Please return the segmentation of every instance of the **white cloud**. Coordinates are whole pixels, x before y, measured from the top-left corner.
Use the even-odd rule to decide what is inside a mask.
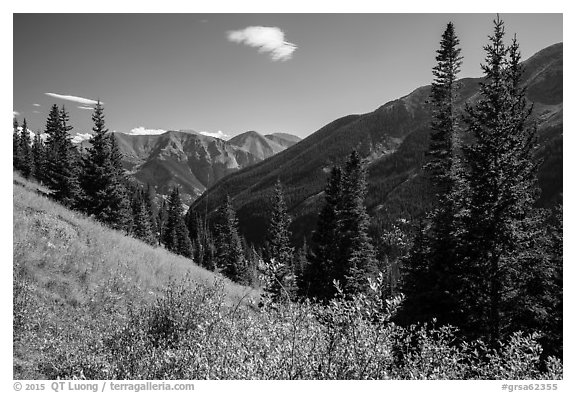
[[[21,114],[19,112],[15,111],[13,111],[13,117],[19,116]]]
[[[203,131],[199,132],[199,134],[212,137],[221,139],[226,140],[230,138],[231,137],[220,130],[216,131],[218,132],[209,132]]]
[[[56,98],[70,101],[86,105],[96,105],[97,101],[81,97],[69,95],[65,95],[53,93],[45,93],[45,95]]]
[[[89,140],[92,136],[92,134],[88,133],[77,133],[76,135],[72,137],[71,141],[76,144],[78,144],[86,140]]]
[[[44,133],[40,133],[40,137],[43,142],[46,142],[48,135],[49,134]],[[32,131],[29,128],[28,131],[30,133],[30,137],[32,141],[34,139],[36,134]],[[22,127],[18,127],[18,128],[21,132],[22,128]]]
[[[31,104],[36,107],[40,107],[42,105],[35,103]]]
[[[160,129],[147,129],[141,126],[140,127],[134,128],[125,134],[132,135],[158,135],[162,134],[166,132],[166,130]]]
[[[87,106],[79,106],[76,108],[86,110],[93,110],[94,108],[95,107]]]
[[[32,112],[38,114],[42,112],[35,110]]]
[[[238,43],[243,43],[252,47],[258,48],[260,52],[265,52],[269,53],[273,61],[285,61],[291,59],[293,52],[298,48],[295,44],[284,41],[284,32],[277,27],[249,26],[244,29],[235,31],[229,31],[227,34],[228,40]]]

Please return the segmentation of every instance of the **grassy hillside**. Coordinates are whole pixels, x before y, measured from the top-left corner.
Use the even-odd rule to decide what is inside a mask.
[[[499,350],[490,350],[481,342],[461,342],[452,328],[423,326],[401,327],[389,322],[394,309],[398,307],[400,298],[384,302],[382,296],[356,296],[346,300],[339,298],[325,306],[306,301],[301,303],[273,304],[264,299],[257,308],[257,291],[236,285],[196,266],[188,260],[151,247],[102,226],[90,219],[67,210],[42,196],[42,188],[14,174],[14,335],[14,379],[193,379],[562,379],[562,363],[556,358],[541,359],[536,335],[516,334]],[[382,288],[383,276],[373,286],[377,292]]]
[[[217,279],[222,280],[223,298],[226,304],[235,304],[242,298],[256,297],[256,290],[237,285],[197,266],[189,260],[172,254],[160,248],[153,248],[139,241],[104,227],[93,220],[68,210],[43,196],[41,187],[14,174],[14,209],[13,234],[15,323],[14,378],[21,379],[49,377],[58,359],[56,343],[65,342],[72,346],[79,344],[88,335],[99,335],[115,325],[124,323],[130,309],[152,304],[165,289],[187,278],[187,283],[211,287]]]

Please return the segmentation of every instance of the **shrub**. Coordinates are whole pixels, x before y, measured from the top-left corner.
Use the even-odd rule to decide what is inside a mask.
[[[137,308],[130,312],[125,324],[116,327],[101,340],[96,340],[89,350],[75,350],[72,356],[58,356],[58,370],[52,370],[49,377],[115,379],[557,379],[562,377],[562,364],[554,357],[545,361],[545,367],[539,367],[542,348],[537,343],[537,336],[516,333],[498,349],[489,349],[482,341],[467,342],[459,339],[456,329],[448,326],[421,325],[404,328],[390,322],[390,318],[401,302],[401,298],[385,300],[377,293],[383,283],[381,278],[371,284],[375,295],[339,296],[326,305],[316,304],[306,300],[299,303],[265,304],[259,308],[253,301],[242,301],[232,306],[226,305],[222,281],[202,287],[186,281],[172,285],[151,306]]]

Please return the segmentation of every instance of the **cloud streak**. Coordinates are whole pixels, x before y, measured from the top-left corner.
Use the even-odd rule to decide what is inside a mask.
[[[92,136],[92,134],[88,133],[77,133],[76,135],[71,138],[71,141],[76,144],[78,144],[86,140],[89,140]]]
[[[95,107],[87,106],[79,106],[76,108],[84,110],[93,110],[94,108]]]
[[[126,134],[131,135],[159,135],[164,133],[168,131],[161,129],[147,129],[141,126],[139,127],[133,128],[133,129],[126,133]]]
[[[206,136],[208,136],[225,140],[227,140],[230,136],[226,134],[220,130],[216,131],[218,132],[214,132],[200,131],[199,134]]]
[[[97,101],[81,97],[71,95],[67,95],[52,93],[45,93],[45,95],[55,98],[74,102],[85,105],[96,105]]]
[[[227,31],[227,37],[230,42],[241,43],[253,47],[258,48],[259,52],[268,53],[273,61],[286,61],[292,58],[292,54],[298,48],[295,44],[285,41],[283,31],[277,27],[250,26],[241,30],[231,31]]]
[[[48,135],[49,134],[44,133],[40,133],[40,137],[43,142],[46,142]],[[32,140],[34,139],[36,135],[34,132],[27,128],[30,135],[30,137]],[[21,131],[22,129],[22,127],[17,128]]]

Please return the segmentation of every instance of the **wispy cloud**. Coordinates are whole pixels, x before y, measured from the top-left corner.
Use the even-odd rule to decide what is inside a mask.
[[[76,108],[84,110],[93,110],[94,108],[95,107],[87,106],[79,106]]]
[[[227,38],[232,42],[241,43],[253,47],[258,48],[260,52],[264,52],[269,53],[272,61],[285,61],[291,59],[293,52],[298,48],[295,44],[285,41],[283,31],[277,27],[250,26],[241,30],[231,31],[227,31]]]
[[[13,111],[13,117],[20,116],[20,113],[16,111]]]
[[[33,113],[37,114],[42,113],[40,111],[34,110]]]
[[[92,136],[92,134],[88,133],[78,133],[72,137],[71,141],[76,144],[78,144],[86,140],[89,140]]]
[[[36,107],[40,107],[42,105],[35,103],[31,104]]]
[[[217,138],[221,139],[226,140],[230,138],[231,137],[220,130],[216,131],[218,132],[214,132],[200,131],[199,134],[203,135]]]
[[[133,129],[126,133],[126,134],[131,135],[158,135],[162,134],[166,132],[166,130],[160,129],[147,129],[141,126],[139,127],[133,128]]]
[[[71,95],[65,95],[53,93],[45,93],[45,95],[56,98],[60,99],[74,102],[86,105],[96,105],[97,101],[90,99],[85,98]]]

